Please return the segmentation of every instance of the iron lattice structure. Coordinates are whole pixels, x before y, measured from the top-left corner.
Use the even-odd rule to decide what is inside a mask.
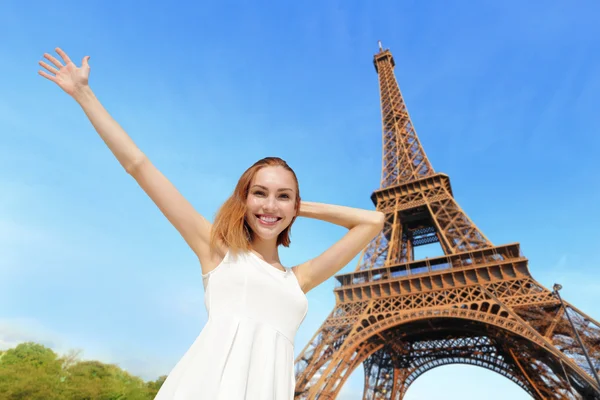
[[[600,399],[599,391],[566,314],[570,316],[596,368],[600,368],[600,324],[569,303],[563,308],[556,296],[532,277],[518,243],[496,246],[484,235],[455,201],[448,176],[434,171],[418,138],[393,72],[395,63],[390,51],[380,48],[373,61],[379,78],[383,132],[383,161],[381,187],[370,196],[378,209],[386,214],[386,223],[381,233],[366,247],[354,272],[337,276],[336,306],[295,361],[296,375],[296,399],[334,399],[353,370],[362,363],[365,371],[363,400],[402,399],[413,381],[430,369],[446,364],[468,364],[483,367],[501,374],[518,385],[536,399]],[[438,242],[445,256],[415,261],[414,247]]]

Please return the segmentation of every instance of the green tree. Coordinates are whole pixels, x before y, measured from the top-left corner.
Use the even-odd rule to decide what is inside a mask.
[[[150,381],[146,383],[147,392],[149,396],[150,399],[154,399],[154,398],[165,381],[167,377],[166,375],[160,377],[156,380],[154,381]]]
[[[4,352],[0,360],[0,392],[5,400],[19,400],[23,399],[34,400],[56,400],[61,399],[61,387],[62,367],[57,355],[50,349],[35,343],[28,342],[20,344],[16,347]]]
[[[75,400],[119,400],[123,399],[132,400],[148,400],[146,387],[143,380],[128,373],[122,370],[116,365],[102,363],[98,361],[81,361],[70,367],[67,371],[68,375],[65,381],[65,394],[67,398]]]
[[[72,351],[61,357],[50,349],[35,343],[23,343],[14,348],[0,353],[0,400],[61,400],[65,399],[74,400],[153,400],[167,376],[160,377],[154,381],[145,382],[140,378],[132,375],[113,364],[107,364],[97,361],[80,361],[78,357],[80,353]]]

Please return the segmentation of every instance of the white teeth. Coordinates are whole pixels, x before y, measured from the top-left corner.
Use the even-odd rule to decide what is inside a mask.
[[[260,218],[261,220],[266,222],[268,223],[272,223],[277,221],[277,218],[267,217],[263,217],[261,216]]]

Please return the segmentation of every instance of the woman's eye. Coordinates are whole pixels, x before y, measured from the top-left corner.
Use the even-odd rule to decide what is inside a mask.
[[[289,199],[289,195],[285,194],[281,195],[282,198]]]
[[[264,196],[264,192],[260,191],[257,191],[253,193],[255,194],[253,195],[258,196]]]

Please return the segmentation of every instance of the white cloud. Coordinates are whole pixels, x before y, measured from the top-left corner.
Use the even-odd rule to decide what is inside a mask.
[[[64,353],[69,349],[64,338],[58,333],[48,329],[44,326],[34,319],[28,318],[4,318],[0,320],[0,349],[5,350],[16,346],[21,343],[30,341],[38,343],[48,347],[59,353]]]

